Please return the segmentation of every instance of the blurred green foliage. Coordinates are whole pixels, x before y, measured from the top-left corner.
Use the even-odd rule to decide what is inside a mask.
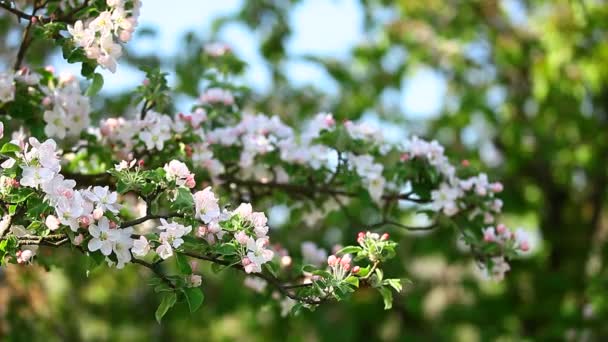
[[[130,265],[127,273],[104,269],[88,275],[79,261],[68,257],[65,269],[48,272],[10,268],[2,273],[0,287],[0,333],[11,341],[34,340],[187,340],[240,341],[463,340],[602,340],[608,336],[608,267],[606,198],[608,187],[608,3],[599,0],[463,1],[434,0],[418,1],[360,0],[365,13],[366,42],[353,48],[347,61],[315,56],[288,56],[285,45],[291,33],[289,15],[299,1],[264,0],[244,2],[242,10],[233,17],[218,19],[215,31],[235,21],[243,23],[262,37],[259,49],[272,71],[272,92],[255,95],[258,111],[277,114],[288,123],[298,122],[320,110],[332,111],[338,119],[357,119],[370,112],[385,122],[438,140],[449,148],[451,155],[470,160],[472,165],[488,171],[504,182],[505,219],[512,226],[522,225],[539,235],[532,256],[512,262],[512,270],[503,283],[480,281],[469,256],[456,246],[453,231],[441,230],[427,236],[409,235],[397,230],[391,233],[401,235],[400,264],[389,265],[414,281],[390,311],[382,311],[377,293],[360,291],[351,302],[325,306],[296,317],[281,318],[279,306],[264,306],[262,298],[241,286],[241,274],[205,272],[206,303],[194,317],[185,305],[169,313],[159,326],[151,314],[159,303],[146,284],[148,273]],[[422,67],[437,72],[448,86],[439,116],[422,122],[413,122],[404,111],[379,99],[401,88],[404,80]],[[171,59],[129,54],[129,60],[153,66],[161,64],[176,75],[177,92],[194,98],[200,88],[201,47],[207,39],[191,33],[184,39],[184,52]],[[298,241],[311,240],[330,248],[330,239],[322,239],[338,231],[349,237],[360,228],[336,213],[325,219],[325,228],[313,231],[285,222],[272,233],[291,250],[299,251]],[[282,65],[295,57],[312,61],[325,70],[338,84],[338,95],[329,96],[313,86],[297,87],[291,84]],[[10,51],[9,32],[15,29],[14,20],[3,13],[0,21],[1,51]],[[129,93],[105,99],[102,112],[119,113],[129,104]],[[35,46],[28,63],[39,67],[49,50],[44,43]],[[382,61],[398,50],[403,52],[389,69]],[[358,211],[356,200],[348,208],[363,222],[367,213]],[[257,209],[268,209],[273,203],[255,203]]]

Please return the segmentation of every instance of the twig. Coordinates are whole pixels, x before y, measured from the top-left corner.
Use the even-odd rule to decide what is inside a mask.
[[[163,215],[146,215],[142,217],[130,221],[126,221],[122,223],[121,222],[120,228],[125,228],[133,226],[140,224],[149,220],[158,219],[166,219],[174,217],[183,217],[183,214],[175,213],[169,213],[171,214]]]
[[[142,260],[132,257],[132,261],[133,263],[141,265],[149,269],[155,274],[162,280],[172,288],[173,288],[177,287],[173,283],[163,272],[159,270],[159,263],[152,264]]]
[[[314,305],[320,304],[329,299],[326,297],[317,299],[299,296],[289,291],[295,288],[305,287],[304,286],[284,285],[274,276],[262,272],[260,273],[250,273],[249,275],[263,279],[273,286],[282,294],[294,300],[302,302],[307,304]],[[245,272],[244,268],[240,265],[236,264],[232,264],[227,261],[206,255],[202,255],[190,252],[184,252],[184,254],[193,258],[207,261],[239,270]]]

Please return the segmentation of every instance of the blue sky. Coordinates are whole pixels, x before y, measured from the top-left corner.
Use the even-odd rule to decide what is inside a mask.
[[[366,39],[363,30],[363,15],[358,0],[305,0],[296,6],[290,17],[293,33],[292,37],[287,44],[287,50],[292,59],[286,66],[291,81],[301,85],[311,83],[333,95],[339,91],[336,83],[319,67],[312,63],[298,60],[298,55],[309,54],[337,58],[347,62],[350,48]],[[210,26],[214,18],[232,13],[240,8],[243,0],[202,0],[198,1],[186,0],[172,0],[169,7],[165,1],[144,0],[140,20],[141,27],[156,27],[159,37],[153,41],[147,40],[135,40],[129,43],[134,48],[143,52],[147,51],[160,50],[163,55],[170,56],[177,53],[180,46],[179,38],[188,30],[193,30],[204,37],[210,34]],[[436,115],[443,102],[445,94],[445,85],[440,76],[428,69],[420,69],[403,81],[401,93],[392,95],[391,101],[398,102],[407,117],[418,119]],[[221,40],[231,45],[237,54],[249,63],[246,82],[259,91],[268,91],[270,86],[269,73],[256,49],[258,38],[243,25],[231,24],[220,32],[219,36]],[[116,74],[104,71],[105,84],[104,91],[108,93],[131,88],[141,82],[143,77],[140,71],[120,65]],[[69,70],[78,73],[78,66],[68,65],[57,58],[54,63],[59,65],[58,70]]]

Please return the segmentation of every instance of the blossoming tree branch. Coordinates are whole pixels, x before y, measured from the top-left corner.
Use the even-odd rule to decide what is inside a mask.
[[[103,86],[103,77],[95,71],[100,67],[115,72],[124,46],[133,36],[141,6],[140,0],[70,1],[37,0],[21,9],[12,1],[0,1],[1,7],[26,25],[13,69],[0,73],[0,122],[1,153],[0,208],[0,255],[2,263],[47,264],[49,256],[43,249],[67,248],[92,267],[146,267],[153,275],[152,285],[162,299],[155,315],[159,321],[174,304],[185,301],[193,313],[202,305],[204,284],[198,263],[211,263],[216,271],[228,269],[243,273],[245,286],[281,303],[282,308],[293,311],[347,299],[357,288],[372,287],[382,295],[386,309],[392,306],[393,291],[400,292],[404,283],[398,274],[385,274],[382,267],[396,256],[397,243],[383,230],[428,231],[452,228],[484,272],[500,280],[509,269],[508,260],[530,247],[523,231],[514,232],[498,222],[502,202],[497,196],[503,186],[474,171],[466,162],[451,164],[439,143],[412,137],[398,144],[385,143],[380,130],[362,122],[336,122],[330,113],[321,113],[293,128],[276,116],[247,112],[248,92],[245,87],[234,85],[232,73],[244,66],[227,45],[208,43],[201,52],[204,90],[189,113],[169,113],[172,93],[162,72],[148,69],[145,81],[134,92],[133,111],[109,116],[98,122],[93,121],[91,100]],[[320,225],[324,216],[338,214],[362,231],[355,236],[348,236],[329,253],[312,242],[302,241],[301,251],[288,251],[274,238],[265,213],[254,210],[258,203],[286,206],[302,227]],[[27,65],[28,48],[34,40],[47,40],[60,47],[67,62],[81,63],[84,82],[75,76]],[[401,223],[410,214],[427,216],[429,225],[415,226]],[[373,221],[361,222],[348,206],[355,201]],[[84,93],[80,83],[89,85]]]

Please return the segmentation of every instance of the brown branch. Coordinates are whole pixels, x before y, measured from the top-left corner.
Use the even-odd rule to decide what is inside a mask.
[[[125,228],[137,225],[145,222],[149,220],[158,219],[166,219],[176,217],[183,217],[183,214],[175,213],[169,213],[171,214],[163,215],[154,215],[150,214],[130,221],[125,221],[121,223],[120,228]]]
[[[172,288],[175,289],[175,285],[159,268],[159,263],[152,264],[140,259],[136,259],[135,257],[132,257],[132,261],[133,263],[141,265],[149,269],[163,281]]]
[[[297,301],[312,305],[318,305],[328,300],[328,297],[317,299],[299,296],[291,292],[292,289],[304,287],[304,286],[299,286],[282,284],[279,279],[271,275],[262,272],[260,273],[250,273],[249,275],[263,279],[273,286],[282,294],[287,297]],[[182,253],[193,258],[207,261],[239,270],[245,272],[244,268],[240,265],[231,263],[225,260],[219,259],[215,257],[188,252]],[[306,286],[311,286],[311,284]]]
[[[232,177],[228,175],[222,178],[225,182],[248,187],[250,186],[268,188],[285,192],[299,194],[314,199],[319,194],[352,197],[357,197],[361,194],[354,192],[349,192],[344,190],[334,189],[325,186],[321,187],[314,186],[313,184],[305,185],[301,185],[285,183],[269,182],[260,182],[252,180],[243,180]],[[409,192],[410,193],[387,194],[381,197],[386,201],[399,200],[403,200],[418,203],[430,203],[431,199],[422,199],[412,197],[413,193]]]

